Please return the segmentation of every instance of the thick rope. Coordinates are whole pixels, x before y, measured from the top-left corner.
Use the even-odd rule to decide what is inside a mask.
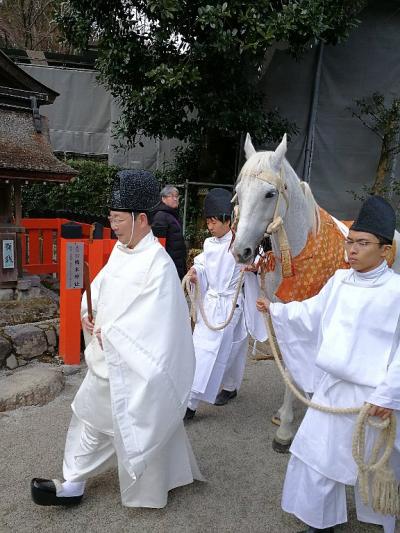
[[[227,318],[223,323],[216,325],[212,325],[207,318],[204,308],[203,301],[200,294],[199,282],[194,284],[194,291],[191,290],[190,281],[190,275],[186,274],[182,281],[182,286],[188,295],[191,304],[190,307],[190,316],[195,324],[197,321],[197,317],[196,310],[198,306],[205,325],[212,331],[218,331],[223,329],[228,326],[232,319],[235,311],[240,292],[242,288],[244,279],[244,270],[240,274],[236,289],[233,298],[231,310]]]
[[[358,467],[359,476],[358,477],[361,496],[364,503],[368,506],[371,494],[371,506],[375,512],[379,512],[383,514],[394,515],[399,514],[400,506],[398,484],[392,471],[388,464],[394,446],[396,435],[396,416],[392,412],[390,418],[378,423],[372,423],[368,414],[371,404],[367,403],[361,408],[353,435],[352,450],[353,457]],[[367,423],[381,430],[376,439],[368,462],[365,461],[365,436]],[[372,475],[371,484],[369,482]]]
[[[358,467],[360,491],[364,503],[371,506],[375,512],[385,514],[396,515],[400,514],[400,502],[398,484],[392,471],[389,467],[388,462],[393,451],[396,434],[396,417],[392,412],[390,418],[380,423],[370,418],[368,414],[371,404],[366,403],[361,407],[337,408],[316,403],[306,397],[301,392],[288,377],[280,358],[276,342],[271,318],[269,313],[263,313],[273,356],[285,384],[298,399],[308,407],[323,412],[333,414],[358,414],[353,437],[352,449],[353,457]],[[365,462],[365,436],[367,423],[381,431],[374,444],[369,462]],[[265,273],[261,273],[261,293],[265,294]],[[371,485],[371,503],[370,500],[369,480],[370,474],[374,474]],[[378,460],[383,447],[384,451]]]

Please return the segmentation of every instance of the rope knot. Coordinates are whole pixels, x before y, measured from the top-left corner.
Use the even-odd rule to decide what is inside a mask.
[[[272,234],[278,232],[279,230],[283,225],[283,220],[281,216],[276,216],[272,221],[267,227],[266,232],[268,234]]]

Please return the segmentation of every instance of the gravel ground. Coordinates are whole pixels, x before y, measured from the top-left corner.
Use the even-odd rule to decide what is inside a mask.
[[[301,522],[280,510],[280,497],[288,456],[274,453],[271,446],[275,429],[269,420],[283,398],[283,387],[273,361],[253,361],[250,355],[242,388],[237,398],[224,407],[201,405],[194,420],[187,424],[188,433],[201,469],[207,480],[171,491],[167,507],[161,510],[129,509],[121,506],[116,471],[110,471],[89,481],[82,504],[75,508],[48,508],[35,506],[31,501],[29,484],[32,477],[62,477],[62,457],[65,436],[71,413],[70,402],[83,377],[84,371],[66,377],[66,387],[58,397],[47,405],[39,407],[26,407],[0,414],[0,533],[27,533],[36,532],[67,533],[96,532],[119,533],[129,532],[152,533],[257,532],[295,533],[304,528]],[[354,504],[349,493],[349,523],[336,529],[340,533],[344,532],[371,533],[381,531],[381,527],[359,524],[355,517]],[[300,420],[303,408],[296,404],[296,420]]]

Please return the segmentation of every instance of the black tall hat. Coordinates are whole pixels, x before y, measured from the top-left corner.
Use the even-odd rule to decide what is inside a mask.
[[[370,233],[388,240],[389,241],[393,241],[396,222],[396,217],[395,212],[391,205],[383,198],[379,196],[370,196],[363,204],[357,217],[350,229],[350,230]]]
[[[215,188],[210,190],[205,199],[204,204],[204,214],[205,218],[224,216],[230,217],[232,212],[233,207],[231,202],[232,196],[230,192],[225,189],[221,188]]]
[[[143,170],[124,170],[117,173],[112,189],[109,210],[135,212],[152,211],[159,204],[160,200],[159,184],[153,173]]]

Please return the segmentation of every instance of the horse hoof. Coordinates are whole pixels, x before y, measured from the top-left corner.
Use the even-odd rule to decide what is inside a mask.
[[[289,441],[285,443],[280,442],[275,439],[274,439],[272,443],[272,447],[275,452],[280,453],[289,453],[289,449],[291,445],[291,441]]]
[[[281,420],[279,416],[280,415],[274,415],[271,417],[271,421],[274,425],[279,426],[281,425]]]

